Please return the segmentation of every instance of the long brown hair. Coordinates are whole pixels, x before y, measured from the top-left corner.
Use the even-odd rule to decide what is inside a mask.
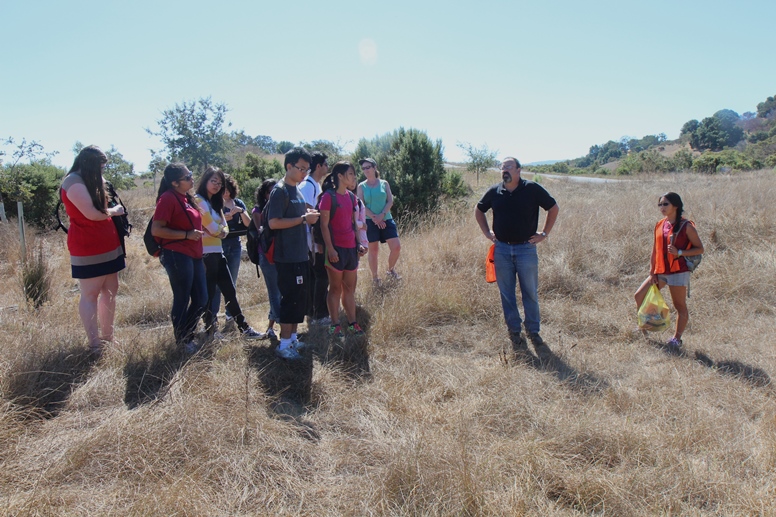
[[[99,147],[92,145],[82,148],[67,175],[75,173],[80,176],[90,196],[94,207],[99,211],[107,214],[106,203],[106,193],[102,175],[102,166],[107,163],[108,159]]]

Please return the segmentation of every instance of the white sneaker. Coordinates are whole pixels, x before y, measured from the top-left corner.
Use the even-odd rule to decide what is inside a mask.
[[[267,336],[260,332],[255,331],[252,327],[248,327],[242,331],[242,337],[245,339],[263,339]]]
[[[297,350],[294,345],[294,342],[288,346],[284,348],[276,347],[275,353],[278,357],[289,360],[298,360],[303,358],[301,354]]]

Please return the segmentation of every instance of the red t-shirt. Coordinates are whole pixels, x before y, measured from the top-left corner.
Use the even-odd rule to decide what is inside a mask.
[[[345,248],[356,248],[355,233],[353,227],[353,216],[355,209],[353,201],[354,196],[347,192],[343,194],[336,194],[338,205],[334,214],[334,218],[330,220],[329,228],[332,236],[332,242],[334,246]],[[331,200],[331,192],[327,191],[322,195],[319,205],[320,210],[330,211],[332,203]]]
[[[173,190],[167,190],[157,201],[153,219],[157,220],[166,221],[168,228],[176,230],[202,230],[201,217],[199,211],[188,203],[186,196]],[[198,259],[202,257],[202,242],[187,239],[181,240],[161,239],[157,237],[156,240],[166,249],[175,251]]]

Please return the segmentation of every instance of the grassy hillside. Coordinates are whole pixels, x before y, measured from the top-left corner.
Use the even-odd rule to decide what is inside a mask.
[[[95,364],[89,363],[77,308],[78,295],[61,233],[34,237],[32,246],[43,246],[53,280],[52,299],[37,312],[23,303],[15,225],[0,228],[0,515],[444,515],[770,515],[776,510],[776,400],[770,377],[776,373],[776,354],[770,340],[776,332],[776,220],[768,208],[776,203],[776,177],[766,171],[726,177],[687,175],[639,176],[639,180],[595,185],[542,179],[561,207],[553,235],[539,247],[543,336],[556,355],[551,365],[515,364],[510,357],[497,288],[484,282],[484,260],[488,245],[473,220],[472,207],[486,185],[498,180],[492,172],[470,200],[440,212],[402,235],[401,285],[374,292],[364,270],[358,293],[362,319],[368,322],[367,352],[349,341],[350,355],[329,347],[319,332],[306,337],[318,350],[296,371],[273,359],[267,342],[246,348],[236,338],[223,341],[206,353],[184,362],[172,353],[169,284],[161,266],[145,254],[140,238],[154,194],[142,188],[122,196],[137,220],[118,300],[118,345]],[[708,251],[693,279],[684,355],[671,355],[661,343],[671,335],[636,335],[632,294],[646,275],[659,194],[669,190],[680,192]],[[266,294],[251,265],[243,263],[237,293],[251,323],[260,328],[268,310]],[[309,392],[303,386],[305,364],[313,367]],[[284,377],[301,381],[283,393]]]

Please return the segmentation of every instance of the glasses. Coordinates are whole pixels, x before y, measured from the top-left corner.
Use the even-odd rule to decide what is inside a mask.
[[[301,172],[308,173],[312,172],[310,168],[307,168],[306,170],[299,167],[295,165],[293,165],[291,166]]]
[[[664,203],[658,203],[658,207],[665,207],[670,206],[670,203],[666,203],[668,202]]]
[[[362,165],[362,170],[369,170],[373,168],[373,166],[371,165]]]
[[[218,179],[211,179],[210,178],[209,183],[217,187],[221,187],[222,186],[222,182],[217,180]]]
[[[181,181],[193,181],[193,174],[188,174],[190,175],[184,176],[178,179],[179,183]]]

